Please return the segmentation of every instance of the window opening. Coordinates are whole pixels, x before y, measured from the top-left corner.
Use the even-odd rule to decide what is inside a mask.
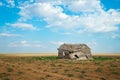
[[[78,55],[73,55],[77,58],[79,58]]]

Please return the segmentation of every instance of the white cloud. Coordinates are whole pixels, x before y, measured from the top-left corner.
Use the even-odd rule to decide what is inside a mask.
[[[34,0],[29,0],[30,2],[34,2]]]
[[[7,23],[6,25],[11,26],[17,28],[19,28],[23,30],[36,30],[36,26],[35,28],[32,24],[23,23],[19,22],[11,24]]]
[[[14,42],[10,43],[9,46],[12,47],[29,47],[30,45],[26,42],[28,41],[22,40],[24,41]]]
[[[49,3],[36,3],[36,4],[25,6],[27,7],[23,7],[22,6],[21,11],[19,14],[21,15],[23,20],[27,19],[25,18],[30,19],[30,17],[36,16],[41,18],[41,17],[48,23],[47,28],[52,28],[50,27],[55,28],[60,28],[69,29],[73,29],[74,26],[74,28],[80,25],[78,24],[80,23],[78,23],[80,19],[79,18],[78,16],[70,16],[64,13],[62,13],[63,9],[61,7],[57,6],[55,7]],[[23,19],[24,16],[25,19]]]
[[[92,46],[98,45],[98,42],[97,41],[94,41],[87,43]]]
[[[117,31],[118,29],[119,28],[115,25],[120,24],[120,22],[116,21],[115,20],[115,19],[119,19],[120,17],[119,12],[120,14],[120,12],[114,11],[110,11],[111,9],[107,12],[103,11],[100,13],[98,12],[94,14],[91,14],[83,18],[83,25],[85,26],[88,31],[97,32],[106,32]],[[113,13],[117,13],[115,14],[113,16]]]
[[[46,0],[45,1],[41,0],[36,0],[37,2],[38,3],[30,4],[29,4],[23,7],[20,7],[21,11],[20,10],[19,15],[22,17],[18,20],[23,21],[25,21],[34,17],[44,18],[42,19],[47,22],[47,26],[46,27],[57,31],[62,30],[72,31],[70,32],[74,31],[73,30],[79,33],[79,32],[83,31],[81,32],[108,32],[117,31],[118,29],[117,25],[120,24],[119,19],[120,21],[120,11],[119,11],[112,9],[111,9],[107,11],[104,10],[102,5],[101,4],[99,0],[90,1],[88,0],[72,0],[68,1],[62,0],[58,0],[59,4],[58,2],[57,4],[55,0],[50,1]],[[64,12],[64,8],[61,7],[57,5],[60,4],[64,6],[69,6],[65,8],[67,10],[69,10],[73,12],[73,14],[71,15],[67,15],[69,14],[65,13]],[[74,13],[80,13],[78,15],[74,15]]]
[[[34,4],[28,5],[23,7],[19,7],[21,8],[21,10],[19,14],[23,17],[27,18],[37,16],[38,17],[42,17],[46,18],[49,17],[47,18],[52,17],[50,18],[54,17],[55,19],[56,15],[57,17],[60,11],[61,13],[62,9],[59,7],[54,7],[49,3],[36,3]]]
[[[95,40],[93,43],[92,41],[93,45],[94,45],[98,44],[97,43]]]
[[[15,7],[15,3],[14,0],[6,0],[6,1],[9,5],[6,6],[10,7]]]
[[[70,35],[73,34],[69,32],[65,32],[60,34],[66,35]]]
[[[63,1],[61,0],[35,0],[36,3],[50,3],[55,4],[59,4]],[[65,1],[66,1],[67,0],[65,0]]]
[[[99,46],[99,43],[96,41],[90,41],[92,42],[88,42],[87,45],[91,47],[91,49],[93,49],[98,46]]]
[[[100,1],[98,0],[91,0],[93,1],[87,0],[73,0],[69,1],[68,2],[66,1],[65,3],[71,11],[79,13],[77,12],[94,12],[96,10],[101,8],[100,3]]]
[[[0,36],[5,37],[18,37],[23,36],[18,34],[5,33],[0,33]]]
[[[111,36],[113,39],[120,38],[120,35],[114,33],[112,34],[111,35]]]
[[[58,46],[65,43],[61,41],[53,41],[49,43],[53,44]]]
[[[21,40],[23,41],[19,41],[11,42],[9,45],[9,47],[28,47],[39,48],[44,47],[39,43],[29,42],[25,40]]]
[[[2,4],[4,3],[0,2],[0,6],[4,5]]]

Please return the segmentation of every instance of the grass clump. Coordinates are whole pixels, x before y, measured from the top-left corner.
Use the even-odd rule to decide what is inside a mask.
[[[59,78],[61,79],[57,79],[60,80],[65,80],[63,78]]]
[[[80,72],[80,70],[78,69],[74,69],[75,72]]]
[[[17,74],[25,74],[23,72],[19,71],[18,70]]]
[[[114,63],[110,64],[111,67],[118,67],[117,64],[112,64]]]
[[[8,78],[4,78],[1,80],[11,80]]]
[[[70,70],[66,69],[65,68],[64,72],[68,72]]]
[[[5,77],[10,75],[6,73],[0,73],[0,78]]]
[[[119,75],[120,73],[118,72],[114,72],[116,71],[112,72],[112,74]]]
[[[82,74],[78,76],[81,78],[84,78],[85,76],[86,75]]]
[[[8,72],[12,72],[13,70],[13,69],[8,67],[7,70]]]
[[[57,66],[53,63],[49,64],[53,67]]]
[[[98,68],[94,71],[98,72],[102,72],[102,69],[100,68]]]
[[[94,65],[100,65],[101,63],[101,61],[94,61]]]
[[[101,79],[102,80],[106,80],[103,76]]]
[[[75,75],[71,74],[67,74],[68,77],[73,77]]]

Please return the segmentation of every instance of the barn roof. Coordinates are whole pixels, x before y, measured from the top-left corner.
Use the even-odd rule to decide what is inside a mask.
[[[58,49],[60,49],[70,51],[78,51],[82,49],[91,49],[85,44],[65,44],[65,43],[61,45]]]

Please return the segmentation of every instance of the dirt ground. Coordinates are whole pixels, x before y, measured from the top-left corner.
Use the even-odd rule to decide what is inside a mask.
[[[114,56],[113,54],[112,56],[106,55],[108,56],[96,55],[94,57],[95,59],[91,61],[80,61],[64,59],[44,59],[38,57],[28,56],[12,56],[0,55],[0,80],[120,80],[120,55]],[[50,54],[49,56],[51,56]],[[54,56],[55,58],[55,55]]]

